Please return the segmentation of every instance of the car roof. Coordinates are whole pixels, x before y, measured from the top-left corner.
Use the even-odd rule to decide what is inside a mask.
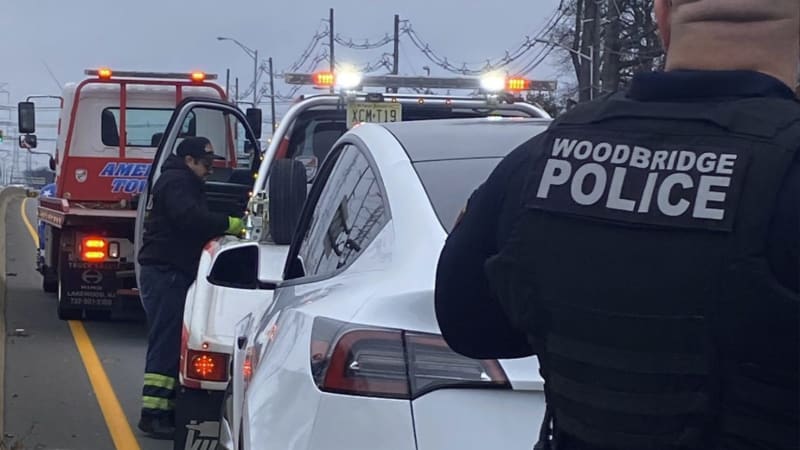
[[[537,119],[489,117],[472,119],[446,119],[431,121],[416,121],[380,124],[397,139],[404,148],[412,162],[459,159],[486,158],[502,158],[508,154],[510,148],[515,148],[542,132],[551,123],[551,119]]]

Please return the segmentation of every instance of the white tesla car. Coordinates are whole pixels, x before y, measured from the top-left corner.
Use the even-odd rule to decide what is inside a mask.
[[[220,428],[220,446],[236,449],[432,450],[496,448],[530,450],[536,441],[544,410],[543,386],[535,357],[512,360],[473,360],[454,353],[441,338],[435,317],[433,295],[436,263],[447,234],[472,191],[483,182],[504,155],[547,128],[549,120],[492,118],[360,125],[343,136],[323,163],[305,206],[287,260],[283,281],[277,286],[272,303],[246,316],[237,326],[232,372]]]

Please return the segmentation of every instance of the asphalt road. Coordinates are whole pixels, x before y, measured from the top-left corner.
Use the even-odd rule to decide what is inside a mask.
[[[152,440],[140,434],[137,428],[146,344],[146,331],[144,322],[103,322],[99,321],[65,322],[56,317],[56,294],[46,294],[41,289],[41,276],[35,272],[35,242],[28,227],[22,219],[22,197],[11,200],[6,213],[4,230],[7,234],[7,260],[6,339],[4,424],[5,428],[4,449],[13,450],[44,449],[95,450],[117,449],[134,450],[166,450],[172,448],[172,442]],[[35,227],[35,199],[23,203],[29,222]]]

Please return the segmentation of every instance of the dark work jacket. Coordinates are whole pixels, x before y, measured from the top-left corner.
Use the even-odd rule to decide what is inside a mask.
[[[494,295],[486,276],[486,262],[502,250],[522,212],[522,194],[533,163],[546,150],[537,137],[514,151],[502,161],[482,186],[472,195],[462,218],[449,237],[441,254],[436,279],[436,313],[440,328],[449,345],[458,352],[473,358],[509,358],[529,356],[537,353],[530,339],[538,330],[516,328]],[[759,73],[739,71],[721,72],[678,71],[674,72],[642,74],[635,77],[626,97],[635,102],[651,103],[657,108],[659,102],[709,102],[753,98],[795,99],[794,93],[776,79]],[[789,292],[797,293],[800,270],[800,158],[796,158],[786,174],[775,174],[782,178],[775,205],[764,205],[772,210],[772,219],[767,233],[766,256],[768,268],[779,284]],[[749,327],[737,331],[738,359],[746,359],[749,355],[773,351],[776,338],[772,329]],[[780,333],[780,349],[795,348],[800,337],[800,304],[782,306],[782,325],[793,324],[787,333]],[[775,369],[783,373],[797,372],[799,354],[790,350],[783,362],[776,363]],[[569,442],[568,449],[596,449],[604,447],[588,445],[582,442]],[[728,448],[762,448],[745,442],[728,443]],[[574,273],[573,283],[583,283],[581,273]],[[759,312],[759,299],[753,299],[752,310]],[[800,396],[794,395],[794,399],[800,402]]]
[[[145,219],[143,242],[138,258],[139,263],[143,265],[164,265],[180,271],[193,279],[196,275],[203,247],[211,238],[224,234],[229,225],[227,216],[209,211],[206,200],[203,181],[187,167],[182,158],[171,156],[163,165],[161,174],[152,190],[153,204]]]

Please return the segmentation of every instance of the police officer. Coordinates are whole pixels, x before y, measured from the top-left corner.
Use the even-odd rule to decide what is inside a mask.
[[[140,264],[140,293],[149,324],[148,346],[144,379],[143,398],[139,428],[153,437],[163,439],[172,439],[174,435],[174,401],[178,370],[182,321],[186,292],[195,279],[203,246],[212,238],[226,233],[237,235],[243,230],[242,219],[211,212],[207,207],[203,184],[212,171],[213,159],[222,159],[216,156],[208,139],[201,137],[190,137],[183,140],[164,164],[161,174],[152,190],[153,200],[152,210],[145,221],[143,241],[138,260]]]
[[[679,449],[727,450],[800,448],[799,391],[800,296],[798,289],[800,250],[800,104],[795,95],[800,49],[800,3],[796,0],[655,0],[657,20],[667,53],[666,71],[636,75],[628,89],[579,106],[555,120],[549,129],[512,152],[473,195],[441,253],[436,283],[436,311],[442,333],[452,349],[472,358],[511,358],[536,355],[540,363],[548,409],[537,448],[576,449]]]

